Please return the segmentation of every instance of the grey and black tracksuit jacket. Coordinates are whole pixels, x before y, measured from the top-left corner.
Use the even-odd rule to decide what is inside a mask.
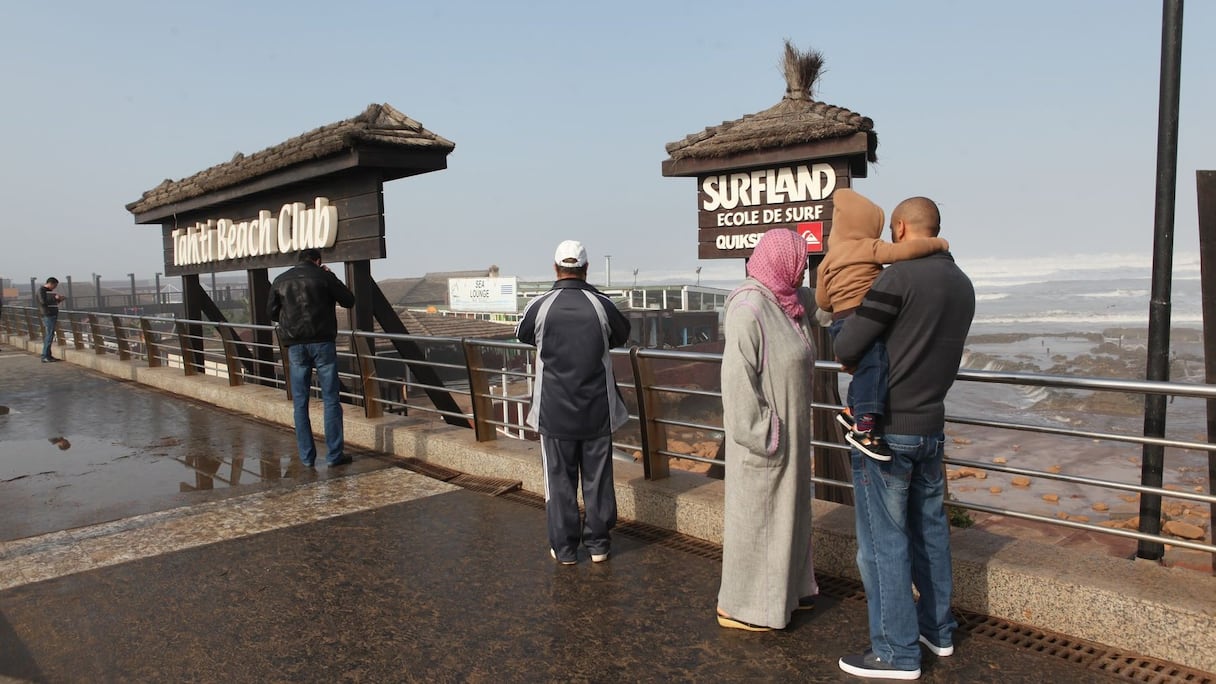
[[[537,364],[532,406],[525,422],[543,435],[559,439],[584,440],[609,435],[628,420],[627,410],[616,386],[609,349],[627,343],[631,325],[608,298],[583,280],[571,278],[556,281],[550,291],[534,299],[525,309],[516,331],[518,340],[537,346]]]

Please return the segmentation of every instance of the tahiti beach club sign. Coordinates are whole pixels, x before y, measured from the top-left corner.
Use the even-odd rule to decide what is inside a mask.
[[[171,229],[173,265],[178,266],[206,264],[218,266],[217,270],[229,270],[221,263],[249,257],[280,254],[297,255],[302,249],[313,248],[324,249],[333,247],[337,239],[338,223],[338,208],[329,204],[328,198],[317,197],[312,208],[300,202],[283,205],[276,215],[268,210],[261,210],[256,218],[240,221],[223,217],[184,228]]]
[[[778,227],[796,231],[806,240],[808,256],[823,256],[830,231],[835,189],[851,187],[853,179],[867,176],[867,162],[875,161],[877,138],[870,118],[812,99],[812,89],[822,66],[822,57],[813,51],[801,53],[787,42],[785,53],[786,94],[778,104],[766,110],[711,127],[665,146],[670,157],[662,163],[663,176],[697,178],[698,224],[698,259],[747,258],[764,232]]]
[[[222,271],[252,271],[294,265],[302,248],[320,248],[326,262],[358,263],[386,257],[383,182],[446,168],[446,158],[455,144],[429,131],[388,104],[373,104],[356,117],[321,127],[251,155],[238,154],[231,160],[178,181],[166,180],[126,207],[140,224],[160,224],[164,251],[165,276],[183,276]]]

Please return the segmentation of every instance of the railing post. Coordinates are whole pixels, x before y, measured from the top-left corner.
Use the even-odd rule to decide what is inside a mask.
[[[194,364],[193,353],[193,349],[189,342],[189,336],[186,324],[179,319],[174,322],[175,330],[178,340],[183,365],[184,375],[189,376],[197,374],[197,369]]]
[[[57,323],[55,332],[56,338],[56,344],[59,348],[63,348],[67,346],[64,328],[63,326]],[[70,319],[71,314],[67,313]]]
[[[290,365],[290,357],[288,347],[281,342],[276,328],[274,335],[274,343],[280,348],[280,364],[282,368],[287,399],[292,400],[294,399],[291,386]]]
[[[355,350],[361,382],[361,391],[364,403],[364,412],[366,418],[380,418],[383,414],[383,406],[379,400],[380,384],[376,375],[375,357],[367,338],[359,335],[352,331],[352,346]]]
[[[658,395],[651,390],[654,385],[653,368],[647,359],[639,355],[640,349],[635,346],[630,349],[630,358],[634,375],[635,393],[637,400],[643,455],[644,478],[650,480],[669,478],[669,458],[659,452],[667,450],[666,429],[655,421],[660,412],[660,403]]]
[[[88,321],[90,329],[91,339],[91,343],[94,353],[99,355],[104,353],[104,343],[97,317],[95,313],[90,312],[88,315]]]
[[[155,331],[152,330],[149,319],[142,317],[139,319],[142,337],[146,351],[147,363],[148,367],[161,367],[161,363],[158,346],[158,337]]]
[[[229,325],[222,323],[216,323],[216,330],[221,340],[225,359],[229,387],[243,385],[243,370],[241,362],[236,353],[236,347],[233,341],[236,333]]]
[[[71,328],[75,350],[84,350],[85,344],[81,329],[79,316],[74,314],[69,314],[69,321]]]
[[[111,316],[118,352],[119,359],[125,361],[130,359],[130,348],[125,331],[117,314],[112,314]]]
[[[462,343],[469,382],[476,440],[480,442],[497,440],[497,431],[494,425],[487,421],[494,416],[493,401],[489,394],[489,384],[487,374],[482,370],[484,366],[483,355],[480,347],[465,338]]]
[[[38,315],[39,322],[35,323],[35,318],[32,310],[26,310],[25,313],[26,326],[29,340],[33,341],[39,339],[37,336],[42,324],[41,321],[42,317]]]

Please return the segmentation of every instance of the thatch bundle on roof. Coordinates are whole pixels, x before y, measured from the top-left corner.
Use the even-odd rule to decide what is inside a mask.
[[[846,109],[815,100],[813,90],[824,66],[822,54],[812,50],[801,52],[786,40],[782,67],[786,81],[786,92],[782,100],[769,109],[711,127],[665,146],[672,160],[717,158],[847,137],[863,131],[867,135],[866,156],[870,162],[876,161],[877,136],[871,119]]]

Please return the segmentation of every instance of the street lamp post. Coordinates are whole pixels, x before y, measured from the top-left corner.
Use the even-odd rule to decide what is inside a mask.
[[[161,303],[161,289],[160,278],[163,274],[160,272],[156,272],[155,275],[156,301],[158,307]]]
[[[606,275],[605,273],[606,281],[605,289],[611,287],[611,261],[612,255],[606,253],[605,257],[606,263]]]
[[[137,305],[137,294],[135,280],[135,273],[127,273],[130,281],[131,301],[130,306],[134,309]]]
[[[94,272],[93,276],[95,291],[95,309],[99,311],[102,307],[102,298],[100,280],[101,282],[101,275]]]

